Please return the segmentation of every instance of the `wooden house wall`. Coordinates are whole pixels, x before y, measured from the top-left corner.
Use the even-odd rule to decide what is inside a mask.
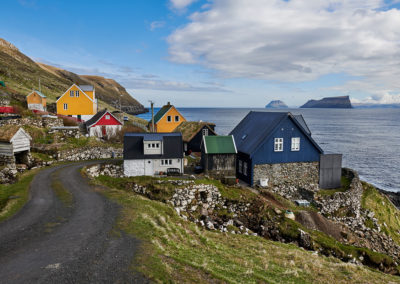
[[[29,138],[24,135],[24,134],[20,132],[16,134],[12,139],[13,152],[16,153],[16,152],[29,151],[30,149],[30,142]]]
[[[207,126],[203,126],[203,127],[187,144],[187,151],[198,152],[202,151],[201,150],[201,146],[203,135],[202,133],[203,129],[207,129],[209,130],[208,133],[209,136],[215,136],[215,134],[210,131]]]
[[[247,154],[240,152],[238,152],[236,162],[236,177],[244,181],[249,184],[252,184],[252,162],[250,158]],[[242,172],[243,173],[239,173],[239,160],[247,163],[247,171],[246,175]]]
[[[11,143],[4,142],[0,142],[0,155],[11,156],[13,155],[13,147]]]
[[[235,175],[236,171],[236,154],[204,154],[204,159],[205,157],[204,163],[203,165],[205,170],[209,172],[216,172],[221,174],[230,175]]]
[[[253,153],[252,157],[253,165],[260,164],[292,163],[293,162],[308,162],[319,161],[320,152],[315,146],[299,128],[290,118],[286,118],[279,126],[269,138]],[[300,151],[291,151],[291,137],[300,137]],[[283,152],[274,152],[274,138],[283,138]]]

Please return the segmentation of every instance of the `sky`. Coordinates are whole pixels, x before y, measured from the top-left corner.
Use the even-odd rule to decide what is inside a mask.
[[[55,0],[1,0],[1,14],[0,37],[12,43],[33,60],[59,67],[80,74],[99,75],[114,79],[124,86],[131,95],[147,107],[151,99],[158,107],[169,101],[176,106],[187,107],[264,107],[269,101],[279,99],[292,107],[300,106],[310,99],[319,99],[323,97],[349,95],[353,103],[400,103],[400,0],[306,0],[115,0],[111,1],[77,0],[59,1]]]

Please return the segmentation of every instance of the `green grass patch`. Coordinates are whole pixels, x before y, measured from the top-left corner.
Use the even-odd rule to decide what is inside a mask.
[[[388,235],[400,246],[400,212],[385,195],[381,194],[375,187],[370,184],[363,182],[364,191],[362,198],[362,208],[367,209],[374,212],[375,217],[381,227],[382,231]]]
[[[350,178],[346,177],[347,176],[342,176],[341,179],[341,187],[336,189],[322,189],[318,191],[318,194],[322,196],[328,196],[332,195],[337,192],[344,192],[348,190],[349,190],[351,182]]]
[[[129,192],[114,189],[105,191],[105,195],[123,206],[121,217],[118,221],[118,228],[141,239],[144,244],[131,268],[138,270],[154,281],[160,283],[183,283],[192,282],[207,283],[212,282],[243,283],[316,283],[336,282],[341,283],[379,283],[391,281],[399,282],[398,278],[361,267],[341,262],[336,259],[312,255],[311,253],[300,249],[295,246],[269,241],[259,237],[218,233],[205,230],[192,223],[182,220],[172,208],[163,203],[151,200]]]
[[[112,143],[114,142],[100,140],[95,137],[87,137],[83,136],[79,138],[71,137],[66,139],[66,143],[61,147],[62,150],[69,149],[77,148],[90,147],[108,147],[121,148],[123,144],[119,143]]]
[[[53,174],[52,188],[54,191],[57,197],[64,205],[68,207],[72,206],[73,202],[73,195],[66,189],[64,187],[61,182],[60,182],[58,177],[58,173],[54,173],[56,174]]]
[[[8,185],[0,185],[0,222],[5,220],[9,218],[18,212],[25,204],[29,198],[29,187],[35,175],[39,170],[33,170],[22,174],[18,182]]]
[[[42,161],[53,161],[54,159],[50,156],[46,154],[37,152],[31,152],[31,156],[36,159]]]

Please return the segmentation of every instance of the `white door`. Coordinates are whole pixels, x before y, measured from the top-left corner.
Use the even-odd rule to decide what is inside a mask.
[[[153,161],[151,160],[145,160],[145,175],[149,176],[153,176],[154,174],[154,170]]]

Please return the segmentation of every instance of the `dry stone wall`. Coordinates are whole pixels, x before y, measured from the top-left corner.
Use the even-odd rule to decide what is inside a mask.
[[[54,155],[54,159],[55,158],[60,161],[70,161],[91,160],[96,159],[117,158],[121,158],[123,153],[123,148],[117,148],[109,147],[107,148],[95,147],[92,148],[82,148],[72,149],[60,151]]]
[[[311,185],[318,185],[319,181],[319,162],[301,162],[297,163],[292,163],[270,164],[254,165],[254,184],[258,184],[260,179],[268,178],[268,185],[272,187],[277,186],[291,186],[298,187],[307,188]]]
[[[7,125],[21,125],[19,126],[28,125],[42,128],[43,127],[56,127],[63,126],[63,120],[59,118],[41,117],[32,118],[26,117],[28,118],[23,118],[4,120],[0,120],[0,126]]]

